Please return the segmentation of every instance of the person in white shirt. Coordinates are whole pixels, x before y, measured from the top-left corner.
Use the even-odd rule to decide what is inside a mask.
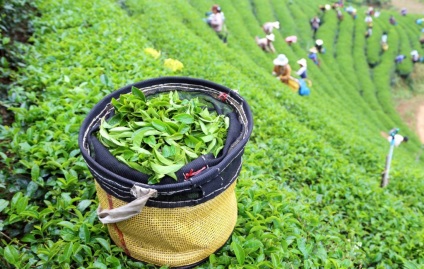
[[[382,50],[384,51],[388,50],[388,42],[387,44],[388,37],[387,32],[383,32],[383,34],[381,38],[381,42],[380,42]]]
[[[410,54],[411,54],[411,59],[413,63],[415,63],[420,62],[421,58],[420,60],[420,56],[417,50],[412,50]]]
[[[410,139],[406,136],[403,136],[399,134],[397,134],[397,128],[390,130],[389,134],[386,133],[382,131],[381,134],[382,136],[386,138],[389,143],[391,144],[393,140],[394,146],[398,147],[401,143],[405,143]]]
[[[274,34],[269,34],[271,35],[268,35],[264,38],[255,37],[255,40],[257,44],[263,51],[275,53],[275,49],[272,42],[276,39],[275,38]]]
[[[365,19],[365,23],[366,23],[368,27],[372,27],[373,20],[371,16],[369,15],[367,15]]]
[[[394,139],[394,144],[397,148],[402,142],[406,142],[408,141],[408,137],[397,134],[393,136],[388,136],[387,139],[391,144]]]
[[[297,63],[298,63],[300,67],[296,73],[297,75],[303,79],[306,79],[307,77],[307,64],[306,59],[303,58],[297,61]]]

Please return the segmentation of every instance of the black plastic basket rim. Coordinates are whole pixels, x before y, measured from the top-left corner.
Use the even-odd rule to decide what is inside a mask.
[[[130,92],[132,87],[136,87],[143,91],[142,89],[158,85],[176,84],[198,86],[214,89],[225,94],[226,98],[230,98],[239,103],[242,107],[244,115],[247,120],[246,125],[246,129],[242,140],[237,143],[228,153],[220,163],[229,163],[243,153],[244,148],[249,139],[253,129],[253,120],[250,108],[245,100],[235,91],[229,88],[211,81],[196,78],[186,77],[160,77],[146,80],[125,86],[111,93],[98,102],[87,115],[81,126],[78,139],[79,146],[83,157],[92,173],[96,171],[98,175],[106,175],[106,177],[127,186],[132,185],[137,185],[142,187],[156,189],[159,194],[171,193],[177,191],[194,187],[206,180],[218,172],[217,169],[210,169],[183,182],[161,185],[152,185],[135,182],[112,172],[97,163],[89,153],[87,144],[85,140],[91,122],[90,118],[94,115],[98,115],[100,111],[110,104],[112,98],[117,98],[122,94]]]

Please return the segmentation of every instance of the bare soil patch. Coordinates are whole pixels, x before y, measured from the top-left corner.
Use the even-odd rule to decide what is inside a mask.
[[[424,101],[421,106],[418,108],[417,115],[417,128],[418,134],[420,138],[422,143],[424,144]]]
[[[422,14],[424,11],[424,3],[420,2],[416,0],[392,0],[391,3],[391,4],[395,9],[400,10],[403,8],[406,8],[408,13],[415,14]]]
[[[411,130],[415,130],[421,141],[424,145],[424,96],[419,96],[408,99],[402,100],[397,101],[397,106],[396,108],[404,122],[409,126]]]
[[[393,91],[396,108],[403,121],[408,125],[410,129],[415,131],[420,138],[421,141],[424,145],[424,64],[416,64],[414,67],[414,72],[412,72],[410,77],[412,84],[410,85],[406,84],[404,80],[399,79],[395,86]]]

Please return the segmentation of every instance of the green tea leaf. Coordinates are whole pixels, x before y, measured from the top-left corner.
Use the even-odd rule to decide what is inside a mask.
[[[58,223],[56,224],[70,229],[73,230],[75,225],[72,223],[68,221],[61,221]]]
[[[244,250],[241,246],[241,245],[234,241],[231,244],[231,246],[234,252],[238,262],[241,265],[243,265],[245,260],[245,254]]]
[[[86,208],[90,206],[92,202],[93,201],[89,200],[85,199],[87,200],[83,200],[79,202],[78,207],[77,205],[78,210],[82,211],[86,210]]]
[[[192,115],[184,113],[176,115],[172,118],[182,123],[186,124],[190,124],[194,123],[194,117]]]
[[[18,263],[19,259],[19,252],[14,246],[10,245],[9,245],[4,248],[4,257],[7,262],[13,265]]]
[[[86,224],[84,223],[83,223],[80,228],[79,231],[79,237],[83,242],[88,243],[90,242],[90,232]]]
[[[155,156],[160,163],[166,166],[169,166],[174,164],[174,162],[168,159],[167,159],[161,154],[156,150],[154,150],[154,152]]]
[[[67,243],[63,250],[62,254],[60,255],[59,260],[62,262],[70,262],[70,259],[73,253],[73,242],[68,242],[70,243]]]
[[[111,251],[110,244],[109,242],[102,238],[95,238],[96,241],[101,245],[102,245],[105,250],[109,252]]]
[[[203,142],[205,142],[205,143],[213,141],[215,137],[214,135],[208,135],[200,137]]]
[[[145,136],[145,133],[150,130],[155,130],[151,127],[144,127],[135,131],[132,137],[132,141],[134,145],[139,146],[140,146]]]
[[[109,86],[109,81],[108,77],[104,74],[103,74],[100,76],[100,80],[103,85],[108,86]]]
[[[0,199],[0,212],[2,212],[4,208],[5,208],[9,205],[9,201],[2,199]]]
[[[165,158],[175,156],[176,152],[176,147],[174,146],[170,146],[167,145],[163,146],[162,150],[162,154]]]
[[[198,142],[202,141],[193,136],[189,135],[185,137],[184,141],[187,146],[191,148],[195,148]]]
[[[33,181],[37,181],[38,177],[39,179],[40,173],[40,169],[38,165],[37,164],[33,164],[31,171],[31,178]]]
[[[144,102],[146,102],[146,98],[143,92],[137,88],[133,86],[131,89],[131,92],[140,99]]]
[[[131,128],[127,127],[120,126],[118,127],[114,127],[110,129],[109,128],[109,132],[118,132],[131,131]]]
[[[183,124],[181,124],[178,129],[178,133],[183,134],[183,135],[190,131],[190,126]]]
[[[157,119],[153,119],[152,122],[152,126],[157,129],[157,130],[162,132],[166,132],[168,127],[166,123],[162,122],[162,121]]]
[[[154,172],[155,172],[158,174],[163,174],[168,175],[177,171],[183,167],[184,165],[183,163],[171,165],[161,165],[153,163],[152,162],[151,166]]]
[[[110,128],[114,127],[115,125],[120,124],[120,121],[121,123],[123,116],[122,118],[122,114],[115,114],[114,116],[107,120],[107,122],[110,126]]]

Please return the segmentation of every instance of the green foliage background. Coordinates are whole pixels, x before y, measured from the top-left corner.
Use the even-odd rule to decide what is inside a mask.
[[[0,125],[0,267],[8,268],[153,268],[128,258],[110,241],[106,228],[97,221],[95,210],[97,206],[93,180],[80,154],[77,142],[79,128],[87,112],[107,94],[125,85],[153,77],[176,75],[208,79],[239,91],[251,106],[254,117],[254,132],[244,154],[244,164],[237,186],[239,218],[231,240],[199,268],[423,268],[424,260],[424,163],[418,138],[401,120],[394,108],[391,96],[391,82],[397,74],[408,75],[414,68],[410,61],[395,67],[393,59],[399,53],[407,54],[418,47],[419,27],[414,24],[415,16],[397,17],[399,24],[395,27],[388,24],[389,12],[384,11],[375,23],[373,37],[365,39],[364,8],[358,7],[358,18],[354,21],[347,15],[339,24],[334,11],[323,14],[323,24],[316,36],[325,42],[326,54],[320,55],[321,69],[308,60],[309,77],[313,81],[311,97],[300,97],[271,76],[272,62],[276,55],[263,53],[255,44],[254,37],[263,35],[261,25],[267,21],[279,20],[282,27],[276,33],[276,52],[286,54],[295,70],[297,60],[307,56],[307,50],[314,43],[308,21],[318,10],[319,1],[260,0],[220,2],[230,32],[228,45],[224,45],[201,19],[214,2],[191,0],[95,0],[91,1],[75,0],[37,0],[36,5],[41,15],[33,19],[34,34],[31,39],[33,45],[21,47],[25,61],[16,72],[4,65],[15,81],[1,103],[14,113],[15,121],[11,126]],[[397,127],[412,140],[395,150],[389,187],[381,190],[379,183],[389,145],[379,133]],[[380,54],[379,36],[385,29],[389,31],[389,51]],[[177,59],[184,64],[183,70],[175,72],[163,65],[166,58]],[[284,43],[284,37],[293,34],[299,35],[299,42],[290,46]],[[158,59],[144,51],[145,47],[162,51]]]

